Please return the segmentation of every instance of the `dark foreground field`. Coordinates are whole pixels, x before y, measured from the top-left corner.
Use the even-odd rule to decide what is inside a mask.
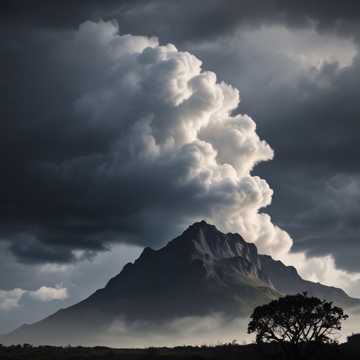
[[[187,346],[171,348],[126,349],[115,349],[103,347],[94,347],[90,348],[82,347],[58,347],[46,346],[34,347],[25,344],[25,345],[12,346],[8,347],[0,346],[0,359],[3,360],[61,360],[102,359],[106,360],[117,359],[131,360],[144,359],[220,359],[245,359],[249,359],[253,360],[262,359],[281,359],[278,347],[270,345],[262,347],[254,344],[246,345],[235,345],[231,344],[212,347],[205,346],[197,347]],[[360,345],[357,341],[339,345],[323,346],[310,356],[306,359],[339,359],[344,360],[349,359],[360,360]]]

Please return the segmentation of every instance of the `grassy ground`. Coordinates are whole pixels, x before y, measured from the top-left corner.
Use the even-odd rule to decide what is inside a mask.
[[[33,347],[28,345],[4,347],[0,346],[0,360],[80,360],[84,359],[93,360],[102,360],[123,359],[123,360],[158,359],[164,360],[171,359],[175,359],[179,360],[186,359],[198,359],[196,360],[219,359],[235,360],[244,359],[254,360],[261,359],[282,359],[279,350],[276,346],[269,345],[265,347],[260,347],[256,345],[236,345],[231,344],[212,347],[203,346],[201,347],[195,347],[189,346],[170,348],[127,349],[114,349],[103,347],[95,347],[91,348],[81,347],[55,347],[49,346]],[[311,357],[307,357],[307,359],[327,359],[356,360],[360,359],[360,344],[344,344],[332,346],[324,346],[316,353]]]

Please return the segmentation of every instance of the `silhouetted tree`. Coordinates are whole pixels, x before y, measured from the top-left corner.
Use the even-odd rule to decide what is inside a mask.
[[[256,333],[256,341],[258,344],[265,343],[278,343],[283,350],[288,359],[299,359],[306,354],[310,344],[329,343],[335,342],[334,337],[335,333],[341,329],[341,321],[349,318],[340,307],[335,306],[330,302],[313,297],[308,297],[306,293],[286,296],[273,301],[268,304],[255,308],[248,326],[248,333]]]

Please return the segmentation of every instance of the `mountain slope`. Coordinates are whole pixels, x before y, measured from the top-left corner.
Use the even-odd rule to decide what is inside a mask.
[[[305,292],[312,296],[332,301],[346,308],[358,306],[360,305],[360,300],[352,298],[346,294],[344,290],[338,288],[317,283],[305,280],[301,278],[294,266],[286,266],[280,261],[276,261],[267,255],[259,255],[263,270],[269,277],[275,289],[276,289],[283,294],[293,294]]]
[[[119,274],[110,280],[104,288],[99,290],[83,301],[66,309],[61,310],[49,317],[32,325],[23,326],[7,336],[5,342],[16,343],[28,342],[38,344],[88,344],[96,340],[99,333],[104,333],[116,321],[120,319],[129,323],[142,321],[149,322],[160,327],[173,319],[189,316],[205,316],[210,314],[219,313],[229,317],[248,315],[255,306],[269,301],[283,294],[307,291],[314,295],[336,301],[342,305],[356,305],[358,300],[349,298],[342,290],[303,280],[293,267],[288,267],[268,256],[259,255],[255,245],[245,242],[239,234],[225,234],[203,221],[192,225],[181,235],[159,250],[145,248],[140,257],[133,263],[127,264]]]

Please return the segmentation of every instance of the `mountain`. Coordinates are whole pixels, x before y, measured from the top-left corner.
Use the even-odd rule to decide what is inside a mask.
[[[230,318],[237,316],[248,316],[254,307],[267,302],[284,294],[292,294],[306,291],[312,295],[334,301],[345,307],[360,305],[360,300],[349,297],[343,290],[302,279],[294,267],[285,266],[282,262],[276,261],[269,256],[258,254],[256,246],[245,241],[240,235],[231,233],[225,234],[221,232],[214,226],[202,221],[193,224],[182,234],[157,251],[147,247],[136,261],[125,265],[121,272],[109,281],[104,288],[98,290],[82,302],[62,310],[32,325],[24,325],[2,339],[4,343],[67,344],[87,344],[95,342],[99,334],[104,334],[115,322],[120,320],[129,324],[139,322],[151,323],[159,327],[174,319],[191,316],[204,316],[218,312]]]

